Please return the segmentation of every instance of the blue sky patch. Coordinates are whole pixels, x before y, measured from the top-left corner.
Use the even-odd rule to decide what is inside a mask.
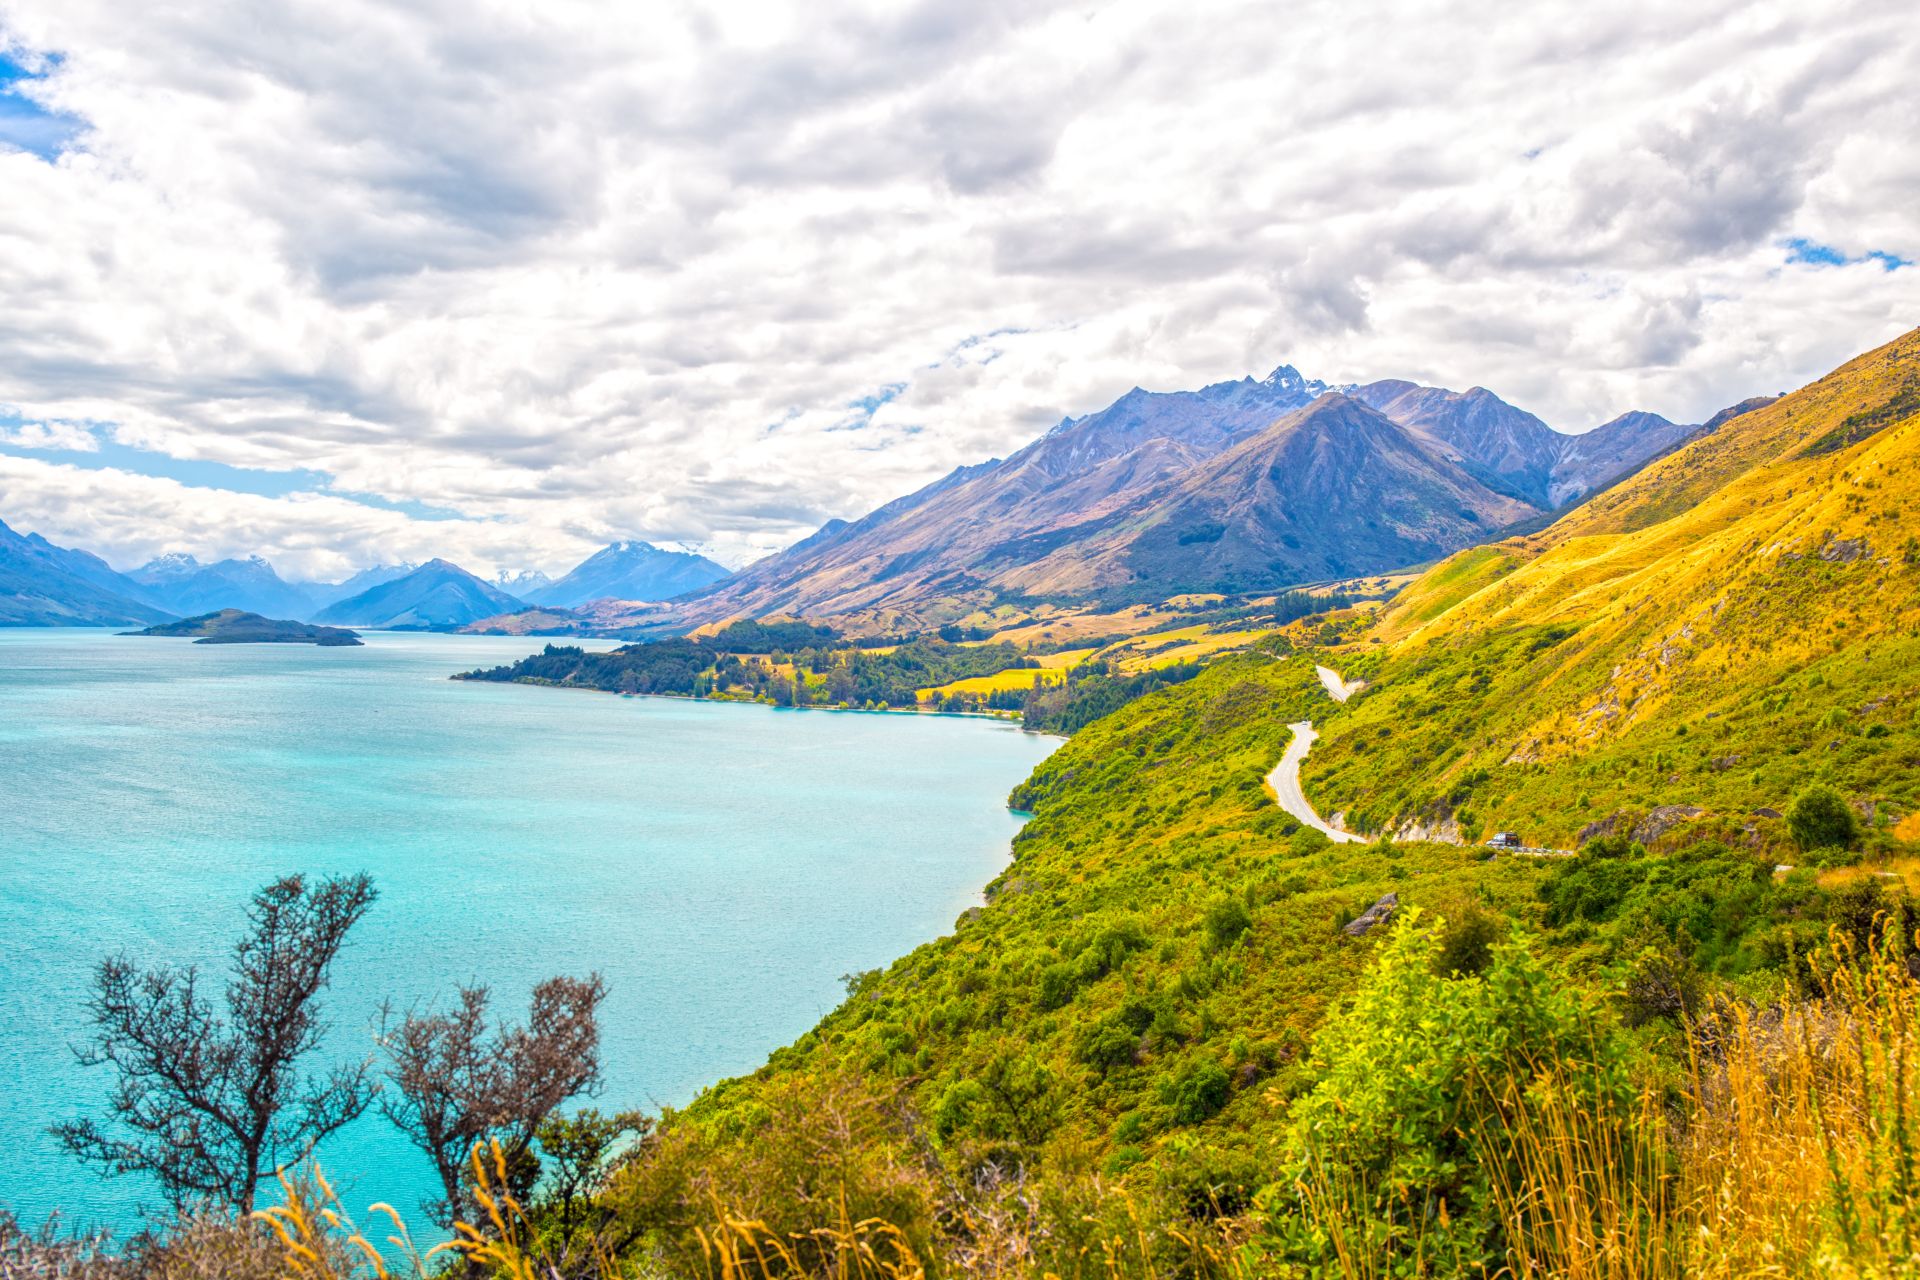
[[[1787,262],[1820,266],[1843,266],[1872,261],[1881,265],[1884,270],[1890,271],[1913,265],[1912,261],[1881,250],[1873,250],[1856,257],[1849,257],[1839,249],[1810,239],[1795,237],[1784,242],[1788,251]]]
[[[59,63],[57,57],[46,58],[40,71],[32,70],[16,56],[0,52],[0,149],[11,147],[28,152],[48,161],[56,160],[81,129],[81,122],[73,117],[47,110],[21,92],[21,86],[39,78]]]

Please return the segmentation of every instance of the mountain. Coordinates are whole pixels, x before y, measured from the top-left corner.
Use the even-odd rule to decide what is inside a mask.
[[[696,554],[661,549],[643,541],[623,541],[602,548],[558,580],[521,595],[531,603],[568,609],[600,598],[645,601],[664,600],[706,587],[729,576],[729,570],[711,560]]]
[[[1324,580],[1426,561],[1485,538],[1534,512],[1526,502],[1483,485],[1431,442],[1354,398],[1331,391],[1152,494],[1116,524],[1083,541],[1070,542],[1002,575],[1004,589],[1026,595],[1127,595],[1156,598],[1192,591],[1243,593],[1282,583]]]
[[[146,589],[146,595],[169,612],[183,616],[194,616],[230,608],[269,616],[303,617],[315,610],[314,600],[299,588],[282,580],[267,561],[257,556],[245,560],[229,559],[204,565],[185,553],[171,553],[157,558],[126,576]]]
[[[554,580],[545,572],[535,569],[525,569],[516,571],[504,571],[492,580],[492,584],[502,590],[523,599],[531,599],[533,593],[552,584]]]
[[[1406,427],[1421,432],[1444,446],[1451,458],[1490,487],[1544,509],[1554,505],[1550,496],[1554,472],[1568,438],[1532,415],[1509,404],[1484,388],[1475,387],[1464,393],[1397,380],[1385,380],[1351,388],[1347,393]]]
[[[102,560],[86,552],[56,547],[38,534],[20,535],[0,521],[0,626],[121,626],[165,621],[170,615],[149,599],[141,586],[115,572]]]
[[[305,582],[297,584],[313,601],[315,609],[320,609],[411,573],[419,566],[411,564],[379,565],[360,570],[340,583]]]
[[[1700,430],[1702,426],[1675,424],[1653,413],[1630,412],[1581,434],[1563,433],[1478,386],[1464,393],[1391,379],[1349,388],[1348,392],[1402,424],[1445,444],[1455,461],[1492,488],[1522,498],[1543,511],[1558,508],[1594,492],[1666,452]]]
[[[303,643],[326,647],[358,647],[363,643],[354,631],[293,621],[269,619],[256,614],[234,609],[225,609],[213,613],[157,625],[126,634],[144,637],[195,637],[198,644],[281,643]]]
[[[1598,490],[1670,450],[1703,429],[1698,425],[1675,424],[1655,413],[1629,412],[1579,435],[1570,437],[1552,474],[1549,497],[1555,507]]]
[[[1306,788],[1324,813],[1342,809],[1363,830],[1414,820],[1523,831],[1532,842],[1570,848],[1585,834],[1634,830],[1650,841],[1677,819],[1740,843],[1767,838],[1760,825],[1812,780],[1826,780],[1868,813],[1920,813],[1920,733],[1913,676],[1920,659],[1920,329],[1784,397],[1744,407],[1537,532],[1457,553],[1405,588],[1373,629],[1371,691],[1331,718],[1307,762]],[[1620,429],[1658,438],[1666,428],[1643,420]]]
[[[1416,563],[1486,538],[1496,522],[1532,519],[1620,477],[1697,431],[1649,414],[1629,414],[1579,437],[1563,433],[1479,386],[1463,393],[1400,380],[1340,387],[1343,401],[1303,440],[1236,452],[1241,445],[1322,398],[1330,388],[1284,365],[1269,375],[1165,394],[1135,388],[1100,412],[1067,420],[1008,458],[965,467],[854,522],[831,521],[810,537],[673,606],[691,624],[778,613],[845,619],[850,625],[895,629],[937,625],[1004,602],[1143,602],[1164,591],[1274,589],[1338,572],[1374,572]],[[1370,420],[1341,446],[1330,432],[1334,422],[1360,423],[1359,407],[1400,427],[1390,434]],[[1354,468],[1352,486],[1334,481],[1339,466]]]
[[[456,628],[483,618],[524,610],[527,605],[448,561],[436,558],[408,573],[328,606],[313,617],[314,623],[347,624],[387,630],[427,630]]]
[[[964,467],[851,523],[832,522],[804,541],[741,571],[685,603],[682,611],[695,622],[782,612],[826,616],[862,613],[912,626],[944,621],[994,599],[997,574],[1125,518],[1131,503],[1319,396],[1327,387],[1283,365],[1264,379],[1242,378],[1193,391],[1151,392],[1135,388],[1098,413],[1064,420],[1040,438],[1007,458]]]

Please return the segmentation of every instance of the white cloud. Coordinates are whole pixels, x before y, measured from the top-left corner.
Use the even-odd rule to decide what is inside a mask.
[[[59,162],[0,150],[0,401],[32,423],[105,422],[115,443],[231,466],[324,473],[332,492],[276,500],[98,472],[80,511],[82,474],[8,460],[0,516],[110,551],[158,545],[366,563],[440,553],[559,570],[596,542],[627,535],[702,544],[737,562],[993,453],[1137,385],[1183,387],[1290,363],[1330,381],[1395,376],[1490,387],[1561,426],[1586,426],[1634,406],[1697,420],[1730,400],[1799,383],[1915,323],[1920,270],[1786,263],[1787,237],[1920,260],[1920,102],[1909,85],[1920,34],[1899,2],[1507,5],[1261,4],[1240,0],[1074,7],[961,0],[808,6],[382,3],[354,0],[130,6],[105,0],[0,0],[0,43],[59,57],[26,92],[85,128]],[[355,493],[458,513],[434,522],[353,502]],[[852,405],[899,385],[868,424]]]
[[[97,438],[83,426],[73,422],[54,421],[50,422],[26,422],[0,427],[0,444],[24,449],[84,452],[98,452],[99,444]]]

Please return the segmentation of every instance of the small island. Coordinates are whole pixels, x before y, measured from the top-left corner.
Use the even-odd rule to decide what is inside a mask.
[[[122,634],[145,637],[194,637],[199,644],[300,643],[329,647],[358,646],[363,644],[357,632],[347,629],[287,620],[269,619],[257,614],[236,609],[224,609],[215,612]]]

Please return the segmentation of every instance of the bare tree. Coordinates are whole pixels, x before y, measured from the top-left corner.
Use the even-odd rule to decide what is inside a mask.
[[[91,1045],[75,1050],[84,1065],[109,1065],[118,1073],[108,1122],[84,1119],[54,1126],[53,1133],[69,1151],[116,1174],[142,1172],[153,1175],[176,1207],[210,1200],[250,1213],[258,1183],[304,1156],[318,1142],[361,1114],[372,1100],[371,1059],[309,1075],[298,1064],[322,1042],[327,1030],[317,1000],[347,934],[377,898],[370,878],[363,874],[309,882],[295,874],[257,891],[248,913],[252,929],[236,945],[223,1016],[203,991],[196,967],[142,969],[126,954],[101,962],[88,1010],[97,1032]]]
[[[467,1212],[467,1175],[473,1146],[497,1141],[512,1179],[524,1190],[537,1167],[531,1149],[541,1122],[569,1098],[596,1090],[600,1084],[598,1010],[606,989],[598,974],[583,980],[559,976],[536,986],[526,1026],[489,1029],[489,989],[483,986],[460,987],[454,1007],[445,1013],[411,1012],[383,1036],[393,1090],[383,1095],[382,1110],[432,1159],[443,1186],[443,1199],[423,1207],[445,1226]]]

